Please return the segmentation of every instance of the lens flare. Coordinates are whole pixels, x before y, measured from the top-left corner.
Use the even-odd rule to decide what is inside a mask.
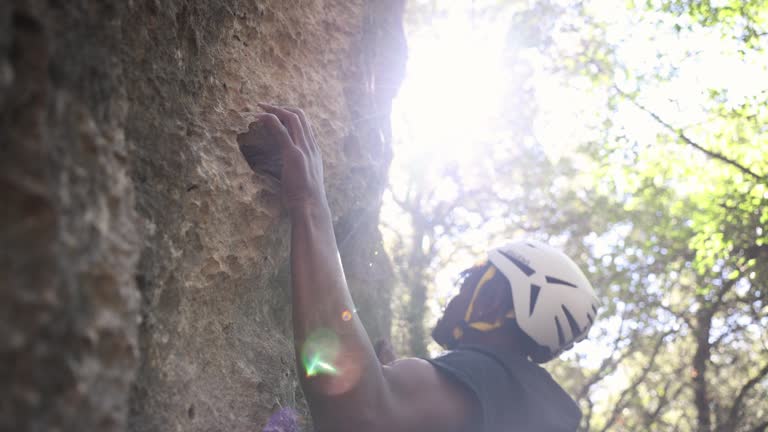
[[[319,375],[337,375],[339,372],[337,368],[333,363],[336,359],[339,349],[339,343],[338,338],[335,333],[328,329],[319,329],[310,334],[303,346],[301,358],[305,373],[307,377],[311,377]]]
[[[347,309],[343,311],[341,317],[343,321],[350,321],[352,318],[352,312],[349,310]]]
[[[312,357],[305,366],[306,372],[307,377],[311,377],[320,374],[330,374],[334,375],[338,373],[338,370],[332,365],[323,360],[317,355]]]

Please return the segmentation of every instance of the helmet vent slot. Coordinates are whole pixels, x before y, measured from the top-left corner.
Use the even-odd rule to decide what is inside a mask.
[[[548,283],[564,285],[569,286],[575,288],[579,288],[574,284],[566,281],[550,276],[546,276],[545,278]]]
[[[529,266],[523,262],[519,259],[503,251],[498,252],[505,257],[518,267],[519,270],[523,272],[526,276],[530,276],[536,272]]]
[[[572,337],[575,337],[581,333],[581,329],[571,313],[566,307],[565,305],[561,305],[561,307],[566,316],[569,325],[571,329]]]
[[[565,344],[565,340],[562,328],[557,317],[555,317],[555,322],[557,329],[559,345],[562,346]]]
[[[541,287],[535,284],[531,284],[530,289],[530,299],[529,316],[532,316],[538,297]]]

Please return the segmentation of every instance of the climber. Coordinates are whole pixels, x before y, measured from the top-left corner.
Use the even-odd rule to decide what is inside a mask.
[[[357,316],[346,283],[333,230],[332,219],[324,187],[321,154],[309,122],[300,110],[259,104],[266,112],[255,121],[279,144],[282,154],[281,195],[291,222],[291,264],[294,343],[300,379],[317,431],[349,432],[412,431],[428,432],[575,431],[581,416],[578,406],[538,363],[548,361],[584,338],[596,315],[597,300],[587,279],[568,257],[545,244],[525,239],[490,251],[486,261],[466,271],[458,294],[451,300],[433,332],[434,339],[450,351],[433,360],[410,358],[395,360],[385,345],[375,350]],[[237,136],[241,147],[250,145],[248,133]]]

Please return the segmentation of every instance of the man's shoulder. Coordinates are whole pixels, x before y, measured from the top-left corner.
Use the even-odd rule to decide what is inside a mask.
[[[485,347],[464,347],[441,355],[430,361],[438,368],[451,375],[473,391],[480,403],[485,431],[495,431],[508,430],[509,424],[516,424],[520,430],[538,430],[571,431],[576,429],[580,416],[578,406],[556,382],[544,368],[517,353]]]
[[[424,431],[441,430],[462,431],[478,409],[477,403],[472,394],[454,380],[439,372],[430,361],[418,358],[403,358],[381,367],[391,396],[392,410],[391,424],[403,430],[420,430]]]

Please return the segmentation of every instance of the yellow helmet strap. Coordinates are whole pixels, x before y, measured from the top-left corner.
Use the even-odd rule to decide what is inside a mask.
[[[489,281],[496,275],[497,270],[495,266],[491,265],[486,271],[478,282],[475,288],[470,302],[465,313],[464,321],[453,329],[452,335],[455,340],[461,339],[464,335],[464,331],[463,327],[471,328],[478,331],[485,332],[491,331],[502,327],[504,323],[507,319],[512,319],[515,317],[514,310],[508,311],[504,316],[500,317],[494,322],[474,321],[470,321],[474,310],[475,303],[481,290],[485,285]]]

